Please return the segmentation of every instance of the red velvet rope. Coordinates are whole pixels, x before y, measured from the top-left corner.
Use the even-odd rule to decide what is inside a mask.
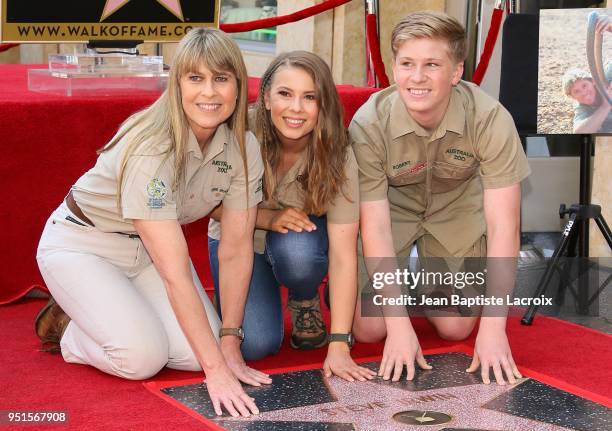
[[[0,52],[3,52],[15,47],[20,45],[16,43],[8,43],[6,44],[0,44]]]
[[[385,88],[389,86],[389,80],[386,74],[385,69],[380,50],[379,40],[377,35],[376,14],[368,14],[366,17],[366,35],[369,49],[374,71],[378,80],[380,88]]]
[[[328,10],[347,3],[352,0],[328,0],[314,6],[286,15],[239,23],[224,24],[220,24],[220,29],[228,33],[243,32],[272,27],[301,20]]]
[[[494,9],[492,14],[491,23],[484,47],[478,66],[477,66],[472,78],[472,82],[478,85],[480,85],[488,68],[489,63],[496,43],[503,15],[503,9],[498,9]]]

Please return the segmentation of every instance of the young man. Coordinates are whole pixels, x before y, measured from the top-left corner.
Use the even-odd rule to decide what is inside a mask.
[[[396,26],[392,34],[393,70],[395,85],[374,95],[360,109],[352,120],[349,131],[360,170],[361,234],[364,255],[370,275],[374,270],[372,262],[381,258],[407,257],[415,240],[421,258],[451,258],[486,257],[490,265],[491,257],[516,257],[519,251],[520,183],[530,172],[512,117],[500,104],[474,85],[461,80],[465,55],[465,30],[455,19],[442,13],[418,12],[409,15]],[[353,331],[357,340],[371,342],[386,338],[379,376],[397,381],[405,365],[409,381],[414,375],[414,360],[424,369],[428,368],[406,310],[399,316],[382,309],[381,316],[362,315],[361,300],[357,305]],[[498,309],[481,318],[472,364],[467,371],[472,372],[481,367],[483,382],[490,383],[489,370],[491,366],[498,384],[505,384],[504,374],[510,383],[521,377],[514,363],[505,331],[506,317]],[[428,318],[442,338],[453,340],[465,339],[472,331],[478,316],[436,315],[427,314]],[[493,281],[505,280],[506,284],[500,288],[510,293],[514,283],[514,271],[502,268],[507,273]],[[487,291],[491,280],[487,278]]]

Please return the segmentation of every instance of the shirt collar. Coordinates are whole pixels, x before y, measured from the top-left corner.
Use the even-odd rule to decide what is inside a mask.
[[[393,96],[390,114],[390,129],[393,140],[413,132],[417,135],[423,137],[427,137],[431,135],[410,116],[402,99],[399,93],[396,91]],[[458,88],[454,87],[451,93],[451,98],[446,112],[440,124],[431,136],[433,138],[437,135],[443,136],[447,130],[462,135],[465,123],[465,109],[461,102],[461,99]]]
[[[189,127],[189,136],[187,148],[187,153],[193,153],[193,156],[200,160],[204,159],[204,163],[206,163],[225,150],[225,146],[229,140],[230,132],[228,127],[225,123],[221,123],[217,128],[210,143],[207,146],[203,154],[194,132]]]
[[[193,154],[196,158],[201,159],[203,158],[202,152],[195,136],[190,126],[189,129],[188,134],[187,153],[193,153]]]
[[[281,180],[278,185],[287,185],[297,180],[299,176],[303,174],[302,171],[306,162],[307,152],[308,150],[305,148],[302,152],[299,157],[293,165],[287,172]]]
[[[440,125],[436,129],[444,134],[445,131],[451,131],[461,136],[463,133],[465,125],[465,108],[462,103],[458,87],[453,87],[451,94],[451,98],[446,112]]]
[[[422,127],[410,116],[402,99],[399,93],[397,90],[393,93],[390,112],[390,126],[391,138],[396,139],[413,132],[420,136],[426,137],[430,134]]]

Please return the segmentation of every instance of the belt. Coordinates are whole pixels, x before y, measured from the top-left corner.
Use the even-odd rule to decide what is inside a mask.
[[[93,227],[94,223],[87,217],[84,214],[75,201],[73,196],[72,189],[66,197],[65,200],[67,206],[70,211],[81,220]]]
[[[87,224],[92,227],[95,227],[94,223],[87,217],[84,214],[80,208],[77,204],[73,196],[72,189],[68,194],[65,199],[66,204],[68,208],[74,215]],[[123,235],[127,236],[133,239],[140,238],[138,234],[130,234],[122,232],[113,232]],[[83,225],[73,218],[68,216],[67,219],[77,224]]]

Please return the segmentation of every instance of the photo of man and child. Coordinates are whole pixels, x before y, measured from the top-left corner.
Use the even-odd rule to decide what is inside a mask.
[[[540,16],[538,88],[538,111],[537,132],[541,134],[612,134],[612,88],[610,84],[612,77],[612,48],[607,40],[608,33],[612,32],[611,9],[542,10]]]

